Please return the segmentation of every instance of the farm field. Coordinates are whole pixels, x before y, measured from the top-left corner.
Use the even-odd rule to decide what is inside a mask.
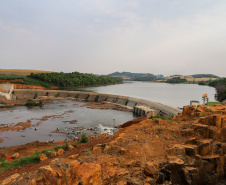
[[[29,73],[50,73],[54,71],[35,70],[31,69],[0,69],[0,74],[10,75],[14,74],[12,75],[26,76],[31,74]]]

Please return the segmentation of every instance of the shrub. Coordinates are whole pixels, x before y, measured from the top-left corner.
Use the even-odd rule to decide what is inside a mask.
[[[82,134],[81,137],[81,143],[87,143],[88,142],[88,138],[86,134]]]
[[[27,100],[27,103],[24,105],[27,106],[42,106],[43,105],[43,101],[41,100],[40,99],[38,103],[35,101],[31,99]]]

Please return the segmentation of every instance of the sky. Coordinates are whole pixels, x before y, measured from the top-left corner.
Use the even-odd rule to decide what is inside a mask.
[[[226,0],[37,0],[0,0],[0,69],[34,69],[61,72],[72,72],[76,71],[84,73],[104,74],[108,74],[116,71],[121,72],[126,71],[138,73],[143,73],[162,74],[166,76],[177,74],[183,75],[198,74],[202,73],[209,74],[214,74],[226,78]]]

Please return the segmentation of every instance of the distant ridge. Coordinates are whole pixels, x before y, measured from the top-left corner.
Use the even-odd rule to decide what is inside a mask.
[[[13,75],[11,74],[16,75],[20,75],[25,76],[30,74],[31,73],[36,73],[34,74],[39,73],[50,73],[54,71],[35,70],[33,69],[0,69],[0,74]]]

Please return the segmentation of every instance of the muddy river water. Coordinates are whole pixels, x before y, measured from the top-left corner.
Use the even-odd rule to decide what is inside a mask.
[[[135,118],[132,112],[126,112],[114,110],[106,110],[92,109],[85,107],[80,107],[86,102],[77,102],[73,100],[55,100],[50,104],[46,104],[41,107],[37,106],[37,107],[28,108],[24,106],[17,107],[12,110],[8,110],[0,111],[0,126],[5,126],[7,125],[12,126],[20,122],[31,122],[32,126],[24,130],[0,132],[0,138],[2,139],[2,143],[0,143],[0,147],[6,147],[19,145],[38,140],[44,142],[52,140],[57,141],[61,141],[67,139],[72,139],[76,137],[80,137],[82,133],[86,133],[88,135],[95,135],[106,132],[111,134],[116,131],[115,126],[122,124]]]

